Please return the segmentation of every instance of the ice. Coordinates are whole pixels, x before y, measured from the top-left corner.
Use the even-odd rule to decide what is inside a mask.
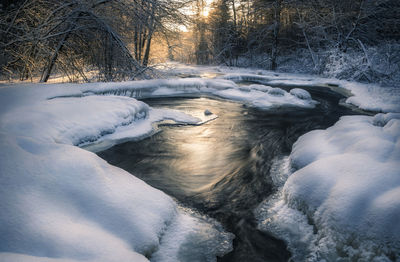
[[[289,248],[295,253],[296,261],[338,260],[342,259],[372,261],[387,261],[400,258],[400,227],[397,221],[400,215],[400,114],[388,113],[390,114],[379,114],[373,117],[365,116],[344,116],[333,126],[325,130],[316,130],[301,136],[294,145],[290,158],[293,171],[276,198],[261,205],[259,215],[261,228],[271,231],[278,235],[283,235],[289,243]],[[303,222],[299,223],[299,213],[304,216]],[[302,230],[296,229],[296,225],[301,225]],[[310,231],[309,226],[316,228]],[[307,236],[305,240],[300,236]]]

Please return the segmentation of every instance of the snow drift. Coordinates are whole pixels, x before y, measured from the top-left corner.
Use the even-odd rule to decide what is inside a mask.
[[[340,80],[335,78],[325,78],[318,76],[301,74],[277,72],[266,70],[247,68],[231,67],[195,66],[185,65],[177,63],[170,62],[159,66],[163,73],[167,73],[169,77],[178,75],[188,75],[202,77],[208,77],[213,76],[221,80],[229,80],[235,82],[251,82],[274,87],[291,87],[296,86],[300,88],[314,87],[325,88],[330,88],[337,92],[342,93],[347,97],[345,103],[358,107],[362,109],[377,112],[400,112],[400,89],[395,85],[384,87],[374,84],[366,84],[353,81]]]
[[[150,260],[161,261],[159,257],[167,256],[174,261],[180,260],[182,255],[178,251],[183,246],[190,247],[195,260],[197,255],[214,262],[216,255],[221,255],[231,249],[232,236],[224,231],[216,222],[190,213],[178,207],[170,197],[124,171],[108,164],[96,155],[75,146],[95,142],[108,137],[112,140],[145,135],[152,130],[152,122],[169,118],[182,123],[197,123],[201,120],[176,111],[152,109],[143,103],[129,97],[103,96],[72,97],[47,99],[50,97],[76,95],[81,90],[71,85],[59,86],[38,85],[0,89],[0,200],[0,261],[146,261]],[[197,239],[202,239],[202,245],[197,244]]]
[[[261,208],[261,227],[282,235],[287,238],[289,245],[297,256],[297,261],[308,260],[316,261],[325,260],[329,261],[346,258],[352,260],[375,261],[388,261],[400,258],[400,227],[398,221],[400,214],[400,114],[391,113],[387,114],[379,114],[374,117],[362,116],[346,116],[327,130],[315,130],[304,135],[294,144],[290,159],[292,168],[296,170],[286,181],[281,195]]]

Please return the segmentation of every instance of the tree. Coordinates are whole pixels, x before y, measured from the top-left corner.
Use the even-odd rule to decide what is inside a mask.
[[[189,0],[176,0],[172,1],[154,0],[68,0],[64,1],[50,0],[25,0],[5,5],[1,11],[0,25],[1,39],[0,46],[2,62],[2,72],[13,74],[17,71],[22,80],[40,75],[41,82],[46,82],[54,71],[61,71],[70,78],[77,74],[86,79],[85,71],[96,69],[99,75],[99,79],[109,81],[115,79],[132,79],[139,76],[146,77],[144,73],[149,62],[151,42],[155,31],[168,30],[167,23],[183,21],[182,14],[179,10],[189,2]],[[133,50],[129,49],[129,42],[133,42]],[[130,32],[134,32],[132,40]]]
[[[194,32],[196,41],[195,52],[196,59],[196,63],[202,65],[209,63],[209,49],[206,37],[207,24],[204,16],[206,5],[206,0],[198,0],[194,2],[195,13],[193,21],[194,23]]]

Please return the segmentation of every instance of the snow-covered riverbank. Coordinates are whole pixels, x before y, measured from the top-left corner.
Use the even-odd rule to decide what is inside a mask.
[[[236,81],[249,81],[271,86],[318,86],[332,89],[347,96],[345,103],[376,113],[383,112],[388,113],[371,116],[345,116],[330,129],[313,131],[304,135],[295,144],[289,158],[277,159],[271,172],[278,191],[272,198],[267,200],[255,211],[262,229],[273,233],[286,241],[295,261],[335,261],[339,260],[388,261],[400,259],[400,228],[396,220],[400,217],[400,92],[398,86],[384,88],[371,84],[364,84],[340,80],[259,70],[211,67],[201,67],[200,71],[194,67],[178,65],[169,68],[169,74],[208,75],[214,73],[218,78]]]
[[[150,109],[147,105],[132,98],[113,96],[97,96],[45,99],[51,94],[69,95],[73,88],[67,85],[58,87],[37,85],[30,87],[14,87],[1,89],[0,142],[1,147],[0,164],[0,196],[1,200],[0,231],[0,261],[57,261],[61,260],[76,261],[145,261],[152,256],[154,261],[175,261],[180,246],[184,244],[191,246],[212,260],[217,255],[229,251],[232,235],[223,232],[218,224],[181,210],[171,198],[124,171],[108,164],[96,155],[75,146],[103,139],[113,140],[125,137],[136,137],[145,135],[152,131],[152,122],[170,118],[180,123],[196,123],[201,120],[178,111]],[[191,243],[189,239],[201,239],[203,244]]]
[[[289,159],[292,170],[280,168],[277,177],[289,177],[273,198],[266,201],[257,210],[261,228],[273,232],[286,240],[295,256],[295,261],[336,261],[340,259],[349,259],[353,261],[390,261],[395,258],[399,260],[400,244],[400,228],[398,222],[400,209],[400,114],[379,114],[374,117],[364,116],[345,116],[332,127],[325,130],[316,130],[303,135],[294,145]],[[282,161],[279,165],[288,165],[287,161]]]
[[[169,119],[179,123],[195,124],[204,121],[179,111],[153,109],[133,98],[192,95],[205,95],[228,99],[266,110],[283,106],[314,107],[316,103],[305,90],[295,88],[288,92],[272,86],[282,85],[315,86],[334,84],[348,89],[356,96],[348,98],[348,102],[366,109],[399,112],[399,97],[396,90],[380,92],[373,88],[359,84],[317,79],[308,81],[306,77],[280,74],[276,76],[266,71],[254,72],[241,72],[221,73],[218,79],[203,79],[197,78],[141,81],[117,83],[67,84],[48,85],[36,84],[12,85],[0,87],[0,205],[2,211],[0,215],[0,257],[2,261],[57,261],[61,260],[78,261],[145,261],[149,259],[156,261],[176,261],[182,245],[197,249],[196,254],[202,254],[210,260],[230,250],[232,237],[213,221],[183,210],[169,197],[122,170],[108,164],[92,153],[77,147],[99,143],[108,146],[130,139],[143,137],[154,132],[153,122]],[[354,239],[353,252],[358,254],[357,248],[371,242],[386,248],[372,254],[388,256],[387,252],[399,252],[399,240],[393,233],[399,232],[399,227],[390,229],[391,217],[399,216],[399,146],[400,121],[397,115],[390,114],[371,117],[346,117],[330,129],[311,132],[300,139],[294,148],[290,161],[299,170],[292,174],[282,189],[281,208],[304,217],[308,216],[320,232],[330,232],[339,227],[338,234],[329,234],[337,246],[345,246],[348,234]],[[243,87],[230,80],[252,80],[261,84]],[[324,241],[314,242],[322,254]],[[361,234],[367,227],[373,229],[372,234]],[[354,219],[359,210],[363,219]],[[330,253],[317,258],[330,258]],[[313,240],[319,236],[311,232]]]
[[[343,93],[347,96],[346,103],[350,104],[365,110],[370,110],[376,112],[400,112],[400,90],[399,86],[385,87],[381,87],[375,84],[366,84],[330,78],[324,78],[313,75],[309,75],[285,73],[277,73],[272,71],[257,69],[249,69],[230,67],[204,66],[193,66],[176,63],[167,63],[159,66],[166,76],[171,77],[175,76],[206,77],[212,76],[221,79],[228,79],[234,81],[253,81],[262,84],[272,86],[297,86],[301,87],[316,86],[331,88],[337,92]]]
[[[270,98],[271,103],[260,105],[264,108],[278,105],[287,105],[312,107],[315,103],[307,93],[296,90],[291,94],[280,89],[268,90],[242,90],[233,82],[225,80],[184,79],[180,80],[156,80],[120,83],[99,83],[80,85],[63,84],[57,85],[12,85],[0,89],[0,132],[1,154],[0,161],[1,179],[1,257],[2,261],[20,261],[68,259],[72,261],[88,260],[93,261],[140,261],[150,257],[153,261],[176,261],[178,256],[187,256],[186,252],[197,254],[212,261],[216,255],[222,255],[231,249],[232,235],[224,232],[217,223],[181,210],[171,198],[124,171],[109,165],[94,154],[76,146],[100,145],[101,149],[128,139],[137,139],[153,133],[155,122],[167,119],[178,123],[197,124],[214,116],[203,116],[199,119],[179,111],[154,109],[133,98],[118,95],[147,97],[189,94],[205,94],[223,97],[218,92],[233,92],[243,102],[251,104],[262,96],[264,100]],[[248,96],[244,99],[240,98],[241,91]],[[191,247],[183,253],[181,246]]]

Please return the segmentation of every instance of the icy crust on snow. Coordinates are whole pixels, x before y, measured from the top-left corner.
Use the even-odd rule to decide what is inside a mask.
[[[294,144],[290,159],[291,168],[296,171],[290,175],[279,194],[262,205],[258,211],[261,227],[285,238],[294,254],[295,261],[336,261],[342,259],[354,261],[391,261],[400,259],[400,225],[398,221],[400,214],[400,113],[391,113],[387,114],[379,114],[373,117],[363,116],[344,116],[333,126],[325,130],[315,130],[304,135]]]
[[[134,135],[142,135],[151,129],[151,122],[166,119],[190,123],[198,123],[198,119],[177,111],[156,109],[151,109],[147,105],[132,98],[111,96],[96,96],[47,99],[49,95],[77,94],[72,86],[51,88],[41,85],[34,87],[17,87],[0,89],[0,235],[0,261],[147,261],[156,253],[178,253],[174,248],[180,249],[186,245],[193,245],[192,239],[203,239],[209,245],[198,247],[192,257],[196,260],[198,255],[209,257],[211,262],[218,254],[229,252],[232,236],[224,232],[218,223],[199,217],[193,217],[189,212],[179,209],[174,201],[164,193],[150,186],[121,169],[110,165],[93,153],[74,146],[88,141],[104,139],[108,136],[117,136],[121,138]],[[208,249],[209,246],[222,246],[224,250]],[[168,243],[179,238],[180,243]],[[187,229],[177,231],[177,227]],[[211,234],[204,235],[205,230]]]

